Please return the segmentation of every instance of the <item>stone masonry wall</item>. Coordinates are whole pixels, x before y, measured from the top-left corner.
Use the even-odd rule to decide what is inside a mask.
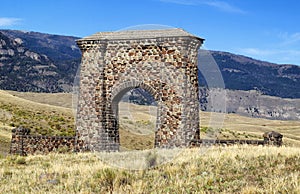
[[[202,42],[198,38],[187,36],[173,36],[151,37],[143,38],[131,37],[123,39],[118,39],[118,34],[112,38],[88,38],[79,40],[77,43],[82,51],[82,59],[80,75],[80,91],[78,103],[76,123],[77,129],[77,137],[83,141],[86,149],[100,151],[104,150],[115,151],[119,149],[118,112],[118,104],[123,95],[128,91],[134,88],[143,88],[151,94],[158,103],[158,109],[155,139],[155,147],[169,147],[188,146],[190,141],[194,139],[199,139],[199,114],[197,64],[197,58],[198,48]]]
[[[12,135],[10,151],[11,154],[18,154],[22,155],[35,154],[47,154],[47,153],[56,151],[57,152],[64,152],[83,151],[82,147],[84,142],[76,140],[75,136],[68,137],[62,136],[49,136],[31,135],[29,134],[29,130],[21,127],[20,127],[18,128],[17,128],[12,131]]]

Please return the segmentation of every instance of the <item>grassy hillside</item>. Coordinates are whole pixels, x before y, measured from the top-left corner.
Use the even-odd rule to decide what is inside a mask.
[[[32,134],[53,135],[74,135],[74,114],[72,108],[72,95],[67,93],[55,93],[51,94],[39,93],[25,93],[9,91],[0,91],[0,153],[6,153],[9,149],[10,135],[10,131],[13,127],[21,125],[30,128]],[[201,134],[201,138],[238,139],[262,139],[262,134],[266,131],[274,130],[284,134],[283,140],[285,145],[300,147],[300,121],[291,121],[271,120],[246,117],[235,114],[227,114],[204,112],[200,112]],[[120,130],[120,139],[122,150],[141,149],[145,149],[152,148],[154,144],[154,136],[156,117],[156,108],[153,106],[142,106],[123,102],[119,104]]]
[[[210,118],[217,118],[224,117],[224,120],[222,124],[222,128],[218,130],[220,134],[218,134],[220,139],[226,138],[230,139],[234,138],[243,139],[257,139],[255,138],[261,139],[264,132],[273,130],[282,133],[284,136],[283,140],[285,145],[292,146],[300,147],[300,121],[293,121],[273,120],[258,118],[253,118],[249,117],[241,116],[237,114],[224,114],[218,113],[200,112],[201,127],[209,126]],[[206,135],[203,133],[202,137]]]
[[[32,134],[51,135],[74,135],[74,120],[73,113],[71,109],[62,107],[39,103],[28,100],[12,95],[5,91],[0,91],[0,121],[4,126],[11,127],[15,127],[21,125],[25,127],[30,128]]]
[[[23,92],[11,91],[7,90],[8,93],[16,97],[17,97],[35,102],[41,103],[42,104],[46,104],[61,107],[68,108],[72,108],[72,93],[43,93],[27,92]]]
[[[105,162],[100,160],[104,156],[90,153],[68,154],[52,154],[44,156],[39,155],[35,156],[22,157],[12,156],[0,159],[0,193],[113,193],[242,193],[246,194],[255,193],[300,193],[300,150],[297,148],[283,147],[239,146],[232,146],[228,147],[215,147],[204,150],[200,148],[182,150],[178,156],[168,163],[144,170],[131,171],[127,169],[115,168]],[[150,167],[160,160],[164,160],[164,152],[159,156],[149,157],[149,151],[138,151],[140,161],[146,167]],[[105,153],[114,161],[118,161],[126,155],[126,151],[121,153]],[[133,161],[127,159],[127,165],[132,166]],[[157,149],[157,153],[165,151]]]
[[[9,149],[11,134],[11,129],[20,125],[25,127],[30,128],[32,134],[49,135],[74,135],[74,119],[72,110],[68,108],[40,103],[29,100],[25,98],[18,97],[9,93],[5,91],[0,90],[0,154],[7,154]]]

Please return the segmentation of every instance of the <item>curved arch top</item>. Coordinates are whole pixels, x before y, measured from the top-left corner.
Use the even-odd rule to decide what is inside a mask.
[[[156,130],[155,139],[155,147],[168,147],[188,146],[191,140],[199,138],[199,114],[197,64],[197,52],[204,39],[200,38],[188,33],[181,29],[165,29],[163,30],[145,30],[113,32],[102,32],[76,41],[82,52],[82,62],[80,72],[80,87],[76,121],[77,137],[84,142],[87,149],[99,151],[105,150],[110,151],[119,149],[119,145],[118,118],[115,112],[116,106],[125,91],[138,87],[143,88],[152,94],[158,104],[158,113],[157,120],[159,128]]]
[[[145,90],[151,94],[156,101],[159,101],[159,96],[157,91],[152,87],[142,82],[140,82],[134,79],[130,79],[132,80],[125,81],[118,85],[114,85],[116,86],[112,89],[111,95],[112,93],[111,100],[113,102],[119,102],[124,95],[129,91],[136,88],[141,88]]]

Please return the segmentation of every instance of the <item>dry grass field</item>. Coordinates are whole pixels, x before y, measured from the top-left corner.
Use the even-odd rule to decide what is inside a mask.
[[[32,134],[51,135],[74,135],[74,115],[71,109],[59,106],[50,105],[32,101],[27,99],[15,96],[5,91],[0,91],[0,124],[5,128],[10,128],[20,126],[29,127]],[[44,99],[43,95],[41,98]]]
[[[72,94],[70,93],[43,93],[25,92],[7,91],[5,91],[12,95],[16,97],[17,97],[35,102],[39,102],[38,103],[51,105],[68,108],[72,108]]]
[[[279,120],[272,120],[260,118],[252,118],[244,116],[241,116],[237,114],[225,114],[217,113],[201,112],[200,114],[201,126],[209,126],[209,119],[212,118],[224,117],[224,121],[223,121],[221,129],[219,129],[219,137],[224,138],[253,139],[257,139],[255,138],[261,139],[264,132],[273,130],[281,133],[285,136],[283,140],[285,145],[292,146],[300,147],[300,121],[293,121],[287,120],[289,121]],[[218,116],[211,116],[216,115]]]
[[[263,132],[273,130],[278,131],[284,135],[284,147],[260,146],[248,146],[244,145],[223,147],[214,146],[189,149],[163,150],[156,149],[152,150],[154,143],[155,120],[156,108],[154,107],[136,105],[123,102],[119,104],[120,130],[120,139],[123,152],[113,153],[81,153],[38,155],[24,157],[12,155],[7,155],[9,148],[11,133],[11,129],[16,126],[21,125],[31,128],[33,134],[71,135],[74,131],[74,114],[72,108],[72,96],[68,94],[46,94],[22,93],[7,91],[0,91],[0,193],[246,193],[300,193],[300,121],[285,121],[251,118],[233,114],[227,114],[200,112],[201,128],[201,138],[260,139]]]
[[[136,151],[142,165],[149,168],[146,170],[131,170],[113,167],[114,163],[109,163],[102,158],[109,156],[112,161],[116,161],[125,160],[124,155],[130,159],[133,155],[126,155],[126,152],[116,153],[105,153],[105,155],[92,153],[64,154],[57,154],[53,153],[45,156],[40,155],[23,157],[17,156],[10,156],[0,159],[0,193],[77,193],[87,194],[90,193],[227,193],[242,193],[246,194],[255,193],[300,193],[300,152],[299,148],[286,147],[238,146],[231,146],[227,147],[213,147],[203,150],[199,148],[181,150],[180,154],[169,162],[161,165],[155,166],[155,161],[164,160],[165,150],[147,151]],[[127,160],[127,165],[130,166],[135,162]]]

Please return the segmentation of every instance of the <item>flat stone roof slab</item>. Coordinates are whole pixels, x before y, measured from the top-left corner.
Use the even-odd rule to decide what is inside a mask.
[[[182,29],[178,28],[172,28],[170,29],[149,30],[130,30],[124,31],[104,32],[99,32],[94,34],[90,36],[85,37],[81,39],[79,39],[79,41],[88,40],[124,40],[129,39],[127,40],[134,39],[145,39],[150,38],[179,37],[190,37],[198,39],[202,41],[205,40],[201,38],[187,32]]]

